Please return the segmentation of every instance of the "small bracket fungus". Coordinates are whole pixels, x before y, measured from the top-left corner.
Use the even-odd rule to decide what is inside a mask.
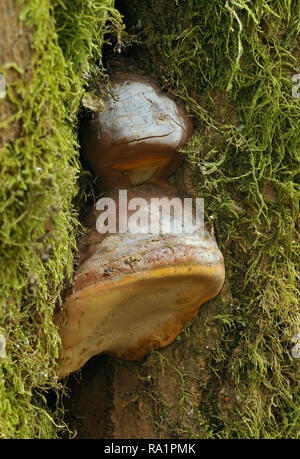
[[[151,81],[145,77],[134,75],[123,75],[112,83],[112,94],[104,99],[105,110],[94,114],[94,119],[85,126],[81,134],[81,139],[83,147],[83,154],[94,173],[101,179],[101,185],[103,189],[124,188],[150,182],[159,184],[170,176],[183,161],[183,155],[176,150],[185,143],[192,131],[191,121],[186,117],[182,108],[171,98],[164,93]]]
[[[185,323],[196,316],[199,306],[218,294],[224,282],[224,261],[213,236],[204,230],[191,232],[180,222],[175,226],[175,206],[169,216],[174,231],[162,231],[166,216],[159,210],[153,211],[152,202],[179,202],[180,206],[184,202],[168,184],[167,179],[181,163],[183,158],[177,149],[186,142],[191,133],[191,125],[182,108],[145,77],[124,75],[113,82],[113,97],[106,98],[104,111],[94,114],[94,119],[85,126],[81,136],[84,156],[95,174],[100,178],[102,189],[106,190],[106,203],[114,202],[115,219],[110,227],[110,214],[99,217],[99,210],[105,210],[96,205],[91,208],[85,223],[87,231],[79,244],[79,260],[72,290],[66,296],[63,315],[58,315],[56,319],[61,325],[62,350],[59,361],[58,372],[61,378],[81,368],[94,354],[105,353],[126,360],[136,360],[155,349],[169,345],[180,333]],[[138,205],[124,207],[117,198],[122,191],[128,192],[128,199]],[[161,230],[155,232],[149,221],[153,216]],[[124,215],[129,219],[124,226]],[[137,231],[130,230],[136,225]]]

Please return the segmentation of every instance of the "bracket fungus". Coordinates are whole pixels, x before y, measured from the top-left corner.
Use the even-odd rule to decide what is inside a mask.
[[[191,125],[182,109],[150,83],[134,76],[131,80],[127,77],[118,81],[117,87],[119,97],[106,100],[105,111],[100,113],[87,127],[83,144],[83,152],[94,172],[100,177],[106,197],[105,206],[91,206],[85,221],[86,233],[79,242],[79,252],[78,266],[72,288],[66,297],[63,314],[58,316],[62,346],[58,368],[59,377],[63,377],[79,369],[94,355],[104,353],[126,360],[137,360],[155,349],[169,345],[181,332],[185,323],[195,317],[200,305],[217,295],[224,282],[224,264],[222,255],[213,236],[203,228],[199,231],[186,231],[185,222],[175,230],[175,215],[174,198],[184,209],[184,202],[174,188],[166,186],[168,177],[182,161],[182,156],[177,150],[187,139],[191,133]],[[102,229],[111,217],[109,213],[103,218],[103,210],[112,202],[115,218],[112,232]],[[160,205],[169,202],[169,213],[153,210],[153,200]],[[173,231],[161,231],[165,217],[172,223]],[[126,190],[127,202],[136,204],[124,206],[120,200],[120,192]],[[153,215],[159,224],[159,232],[153,231],[150,222]],[[134,231],[128,229],[134,220],[138,229]],[[192,222],[195,218],[195,208],[189,215]],[[97,138],[97,130],[101,131],[101,137]],[[127,219],[124,227],[124,212]]]
[[[84,156],[92,170],[101,180],[101,189],[124,188],[145,183],[153,183],[160,184],[170,176],[183,161],[183,155],[176,150],[186,142],[192,131],[192,124],[185,114],[183,108],[170,97],[161,91],[153,81],[145,77],[134,75],[121,75],[112,84],[112,94],[104,99],[105,107],[104,111],[94,114],[94,118],[83,128],[81,138]]]

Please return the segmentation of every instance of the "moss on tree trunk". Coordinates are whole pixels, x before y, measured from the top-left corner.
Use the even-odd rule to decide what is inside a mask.
[[[111,8],[112,2],[108,0],[94,1],[88,6],[85,1],[67,2],[44,0],[25,0],[21,2],[6,0],[0,6],[2,24],[0,32],[1,42],[0,74],[6,78],[6,97],[0,100],[1,114],[0,191],[0,329],[2,346],[7,347],[0,357],[0,436],[4,438],[51,438],[60,435],[59,431],[67,429],[62,420],[61,407],[52,412],[47,406],[45,396],[50,389],[60,392],[62,386],[55,375],[55,369],[60,343],[56,327],[53,322],[53,308],[61,306],[61,291],[72,278],[78,206],[73,201],[78,193],[77,182],[80,170],[77,137],[77,117],[80,101],[86,85],[82,72],[96,72],[94,61],[101,65],[101,52],[103,41],[103,29],[110,9],[117,21],[118,15]],[[64,28],[58,27],[62,21]]]
[[[206,220],[213,229],[226,262],[226,284],[218,297],[201,308],[197,320],[189,325],[174,344],[136,363],[125,364],[106,357],[99,356],[82,370],[82,385],[77,387],[71,376],[73,419],[69,418],[69,427],[77,427],[83,436],[91,436],[81,417],[80,392],[91,378],[95,385],[89,395],[101,393],[100,407],[105,418],[95,435],[110,437],[209,438],[299,438],[299,360],[292,357],[293,337],[300,333],[299,280],[297,265],[299,254],[299,187],[295,178],[299,172],[300,130],[299,99],[293,97],[291,77],[299,72],[300,1],[238,1],[173,0],[123,1],[116,5],[125,16],[126,30],[122,31],[119,14],[110,0],[75,1],[25,0],[19,4],[5,0],[0,7],[4,25],[1,29],[0,73],[7,79],[7,97],[0,101],[1,148],[0,153],[0,333],[6,344],[6,356],[0,359],[0,435],[4,438],[53,438],[68,429],[64,424],[61,405],[53,412],[46,405],[45,394],[50,389],[62,394],[63,384],[55,379],[55,366],[60,343],[52,318],[55,305],[62,307],[61,291],[72,278],[79,209],[85,198],[86,188],[81,187],[87,174],[80,166],[77,139],[77,123],[80,101],[87,87],[85,77],[105,78],[105,68],[120,55],[134,59],[141,68],[159,78],[163,88],[184,102],[194,122],[194,136],[185,148],[186,164],[177,174],[176,181],[184,195],[205,197]],[[102,63],[104,36],[113,44],[106,46],[105,67]],[[97,361],[102,367],[101,385],[97,380]],[[92,416],[93,400],[89,400],[88,416]]]

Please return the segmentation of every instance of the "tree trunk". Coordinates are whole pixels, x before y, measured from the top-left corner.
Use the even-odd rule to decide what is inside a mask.
[[[32,53],[31,45],[33,41],[32,32],[19,18],[20,13],[23,7],[22,5],[17,6],[17,1],[5,1],[0,3],[0,15],[1,19],[0,40],[0,74],[4,76],[6,83],[6,88],[10,88],[3,100],[0,103],[0,123],[7,121],[17,112],[15,106],[10,100],[10,92],[15,84],[19,79],[30,80],[30,65]],[[7,142],[17,137],[19,133],[20,127],[17,121],[10,123],[7,128],[0,130],[0,148]]]

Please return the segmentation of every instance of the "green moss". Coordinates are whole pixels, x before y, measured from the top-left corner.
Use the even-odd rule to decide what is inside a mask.
[[[77,193],[77,181],[80,169],[76,131],[76,118],[81,98],[84,93],[86,84],[82,76],[83,67],[87,73],[97,57],[101,62],[101,51],[105,24],[110,11],[115,22],[119,16],[112,8],[112,0],[96,0],[88,3],[83,0],[68,2],[45,0],[28,0],[21,2],[23,7],[20,17],[34,31],[30,81],[25,81],[21,68],[17,83],[7,87],[7,97],[16,107],[16,114],[9,122],[17,120],[21,129],[19,137],[4,145],[0,152],[0,264],[0,322],[1,332],[6,340],[6,357],[0,360],[0,438],[55,438],[61,429],[67,429],[62,420],[62,409],[58,406],[56,412],[49,412],[44,395],[50,389],[60,392],[61,387],[55,376],[55,368],[60,342],[53,320],[54,307],[60,304],[62,290],[67,280],[72,278],[76,230],[78,226],[77,215],[77,206],[73,201]],[[4,122],[0,128],[8,128],[10,123]],[[6,69],[2,68],[0,73],[5,75]]]
[[[155,392],[155,371],[141,367],[149,381],[149,397],[159,409],[152,411],[159,434],[207,438],[299,438],[299,363],[291,357],[292,335],[299,333],[300,319],[297,264],[300,244],[296,222],[299,211],[299,188],[295,179],[299,169],[299,99],[292,98],[290,77],[299,71],[299,55],[297,44],[300,26],[299,1],[281,0],[277,2],[255,1],[156,0],[121,2],[129,22],[123,43],[135,46],[136,58],[146,70],[157,75],[165,88],[185,103],[194,121],[194,136],[184,150],[194,178],[193,185],[187,192],[205,197],[206,215],[213,223],[218,243],[225,257],[227,282],[231,295],[223,294],[200,311],[199,318],[177,343],[184,356],[189,355],[210,370],[192,374],[185,367],[172,369],[181,389],[178,408],[183,421],[173,416],[174,406]],[[34,29],[34,53],[31,65],[32,75],[30,81],[24,81],[22,69],[14,68],[19,75],[17,84],[7,88],[7,96],[16,107],[16,115],[21,127],[20,136],[4,146],[0,153],[0,299],[0,333],[5,337],[7,357],[0,360],[0,433],[3,438],[54,438],[67,429],[63,422],[63,409],[58,405],[55,412],[49,412],[44,394],[50,389],[60,393],[63,389],[55,378],[55,368],[60,342],[52,319],[55,305],[60,305],[62,288],[72,278],[76,231],[78,226],[77,209],[83,195],[78,195],[78,177],[80,173],[76,128],[78,108],[86,86],[84,77],[88,75],[103,77],[102,46],[109,33],[114,35],[119,46],[121,29],[119,13],[112,8],[113,0],[74,1],[24,0],[21,19]],[[155,359],[160,374],[173,363],[156,353],[145,362]],[[192,421],[186,421],[187,399],[192,400],[195,415]],[[202,346],[210,346],[211,335],[206,330],[215,330],[214,346],[208,354]],[[241,402],[224,405],[224,395],[228,393]],[[191,394],[191,382],[199,381]]]
[[[127,2],[129,33],[136,35],[141,45],[136,51],[141,63],[159,77],[165,89],[183,100],[194,120],[194,136],[184,149],[193,175],[193,187],[184,186],[188,193],[205,197],[206,214],[208,221],[213,221],[216,238],[225,258],[227,278],[231,293],[230,299],[221,296],[210,306],[216,315],[207,321],[210,326],[217,327],[219,335],[216,353],[207,359],[213,375],[198,401],[202,417],[207,426],[207,437],[219,438],[299,438],[299,409],[300,403],[299,380],[299,362],[291,357],[292,336],[300,330],[299,275],[297,268],[299,256],[299,235],[297,225],[299,210],[299,186],[296,178],[299,173],[300,131],[299,100],[292,97],[291,75],[299,73],[299,55],[297,41],[300,30],[300,3],[286,0],[275,2],[256,0],[250,3],[245,1],[175,1],[149,0],[145,2]],[[231,403],[226,407],[220,397],[225,390],[232,391],[231,384],[235,385],[242,403]],[[194,436],[203,436],[203,430],[195,426]],[[172,435],[180,434],[180,429],[172,423]],[[199,321],[193,327],[195,334],[199,326]]]

